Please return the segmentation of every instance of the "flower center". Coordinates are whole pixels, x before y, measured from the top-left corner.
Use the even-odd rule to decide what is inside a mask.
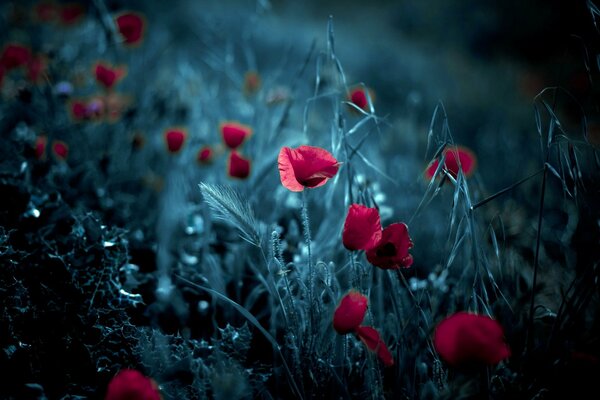
[[[396,253],[396,248],[393,243],[388,242],[382,246],[380,246],[377,250],[376,254],[380,257],[391,257],[395,255]]]

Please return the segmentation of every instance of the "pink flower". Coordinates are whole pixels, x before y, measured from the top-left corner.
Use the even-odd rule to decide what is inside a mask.
[[[317,147],[303,145],[295,149],[287,147],[283,147],[280,152],[278,158],[278,166],[282,185],[291,191],[298,192],[302,191],[306,188],[311,188],[318,187],[323,185],[338,172],[340,163],[327,150]]]

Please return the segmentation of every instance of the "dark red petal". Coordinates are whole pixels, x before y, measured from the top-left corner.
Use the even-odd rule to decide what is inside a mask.
[[[246,95],[251,95],[255,93],[260,89],[261,83],[260,75],[255,71],[247,71],[244,77],[244,81],[243,90]]]
[[[47,138],[47,137],[43,135],[36,137],[35,147],[34,147],[36,159],[44,159],[46,154]]]
[[[75,100],[70,103],[70,109],[71,117],[75,120],[81,120],[85,118],[87,113],[87,107],[85,102],[80,100]]]
[[[365,326],[360,326],[356,329],[356,333],[359,338],[367,347],[371,351],[376,353],[379,359],[383,362],[385,366],[392,366],[394,362],[393,358],[389,350],[386,345],[383,341],[378,331],[371,327]]]
[[[459,312],[441,321],[436,328],[434,335],[434,347],[443,360],[452,365],[456,366],[471,363],[479,363],[493,366],[511,355],[510,349],[503,339],[504,335],[502,328],[498,322],[490,317],[463,312]]]
[[[131,12],[127,12],[117,16],[115,20],[117,25],[117,28],[123,38],[125,43],[130,44],[135,44],[141,41],[143,34],[145,22],[143,17],[139,14]]]
[[[65,25],[71,25],[79,21],[80,18],[84,15],[85,11],[84,7],[78,3],[68,3],[70,4],[65,4],[61,7],[60,12],[60,16],[61,22]]]
[[[301,146],[296,149],[285,147],[281,149],[278,159],[278,163],[281,181],[284,187],[292,191],[301,191],[306,187],[312,188],[321,186],[325,184],[329,178],[333,177],[337,172],[339,168],[339,162],[326,150],[321,148],[310,146]]]
[[[37,20],[43,22],[49,22],[53,20],[57,17],[58,9],[56,5],[51,2],[41,1],[35,5],[34,10],[34,15]]]
[[[179,130],[167,130],[164,136],[168,151],[171,153],[176,153],[180,151],[186,139],[186,135],[185,131]]]
[[[42,74],[46,67],[44,58],[40,56],[36,56],[31,59],[28,65],[27,78],[32,82],[37,82]]]
[[[105,400],[162,400],[156,384],[153,380],[147,377],[135,370],[127,369],[120,371],[110,382],[107,389]]]
[[[365,296],[356,291],[352,290],[342,298],[334,313],[333,320],[333,328],[340,334],[346,334],[352,332],[362,323],[367,307],[368,300]]]
[[[433,177],[439,165],[439,160],[436,158],[429,164],[425,172],[425,177],[429,180],[431,180]]]
[[[197,160],[198,162],[204,164],[204,163],[208,163],[212,160],[213,151],[210,146],[204,146],[198,151],[197,156]]]
[[[358,88],[356,89],[355,89],[351,92],[350,97],[351,102],[361,109],[366,110],[368,106],[368,102],[367,97],[363,88]]]
[[[52,144],[52,151],[57,160],[64,161],[68,157],[69,149],[68,145],[65,142],[56,140]]]
[[[231,151],[228,161],[228,175],[232,177],[237,178],[244,179],[248,177],[250,173],[250,160],[244,158],[236,151]]]
[[[394,223],[385,228],[382,233],[382,237],[377,246],[367,251],[367,259],[372,264],[383,269],[397,269],[402,267],[406,268],[411,266],[413,262],[413,257],[409,254],[409,250],[414,246],[408,232],[408,227],[403,223]]]
[[[230,149],[235,149],[241,145],[252,133],[252,129],[245,125],[233,121],[229,121],[221,124],[220,129],[224,142]]]
[[[28,65],[31,59],[32,55],[30,49],[22,45],[18,44],[9,44],[5,46],[5,47],[0,58],[0,64],[6,71],[19,67]]]
[[[368,250],[376,246],[380,241],[382,237],[382,231],[379,212],[376,208],[371,208],[358,204],[352,204],[349,208],[344,225],[342,237],[344,246],[350,250]]]

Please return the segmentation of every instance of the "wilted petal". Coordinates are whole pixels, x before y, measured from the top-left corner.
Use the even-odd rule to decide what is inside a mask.
[[[371,351],[377,354],[378,358],[383,362],[385,366],[392,366],[394,362],[393,358],[389,350],[386,345],[383,341],[378,331],[371,327],[365,326],[360,326],[356,329],[356,333],[359,338],[367,347]]]

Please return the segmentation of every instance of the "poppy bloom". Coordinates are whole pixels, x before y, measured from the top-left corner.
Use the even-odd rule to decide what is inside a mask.
[[[44,159],[46,156],[47,138],[45,135],[41,135],[36,138],[36,139],[34,147],[35,155],[37,159]]]
[[[34,10],[34,16],[38,21],[43,22],[48,22],[52,21],[57,17],[58,9],[54,3],[45,1],[41,1],[35,5]]]
[[[185,131],[177,129],[171,129],[166,131],[164,135],[165,141],[167,148],[170,153],[176,153],[180,151],[186,139],[187,135]]]
[[[244,78],[243,90],[246,95],[251,95],[255,93],[260,89],[261,83],[261,79],[259,74],[255,71],[249,71],[245,73]]]
[[[458,175],[460,169],[466,177],[470,177],[474,172],[477,162],[475,154],[469,149],[463,146],[452,146],[444,149],[443,153],[445,158],[444,165],[445,168],[452,177],[456,179]],[[426,170],[425,175],[428,179],[432,179],[439,165],[439,160],[435,158],[429,165]]]
[[[95,65],[94,70],[94,75],[97,81],[103,86],[108,89],[111,89],[125,74],[125,70],[122,68],[113,67],[106,63],[100,62]]]
[[[368,301],[366,297],[357,291],[351,290],[342,299],[334,312],[333,321],[333,326],[337,333],[342,334],[350,333],[355,331],[363,321],[367,308]]]
[[[68,157],[69,149],[68,145],[64,142],[63,141],[55,140],[52,144],[52,150],[53,154],[57,160],[61,161],[65,161]]]
[[[248,177],[250,173],[250,160],[242,157],[238,152],[234,150],[230,153],[228,161],[228,176],[235,178],[244,179]]]
[[[85,119],[87,116],[87,105],[85,101],[81,100],[74,100],[69,104],[70,110],[70,114],[73,120],[78,121]]]
[[[27,66],[31,59],[31,53],[30,49],[22,45],[13,43],[5,46],[4,50],[0,56],[0,65],[7,71],[23,66]]]
[[[443,360],[454,366],[475,363],[490,365],[495,365],[511,355],[510,349],[503,339],[504,335],[501,325],[495,320],[487,316],[463,312],[459,312],[439,322],[435,330],[434,337],[434,347]]]
[[[213,154],[213,151],[210,146],[204,146],[198,151],[197,156],[197,161],[202,164],[205,164],[210,162],[212,158]]]
[[[31,82],[35,83],[39,81],[42,74],[46,68],[46,62],[43,57],[38,55],[39,56],[32,57],[27,67],[27,77]]]
[[[371,327],[365,326],[360,326],[356,329],[356,333],[359,338],[367,347],[370,351],[374,352],[383,363],[388,367],[394,365],[394,361],[392,356],[389,350],[377,330]]]
[[[352,204],[349,208],[347,216],[344,225],[342,237],[344,246],[349,250],[368,250],[374,247],[381,241],[382,235],[382,230],[379,213],[376,208],[371,208],[358,204]]]
[[[368,261],[372,264],[383,269],[392,269],[407,268],[411,266],[413,262],[413,257],[409,254],[409,250],[413,247],[413,243],[408,233],[408,228],[406,224],[402,223],[394,223],[383,229],[381,239],[375,247],[368,249],[366,253]]]
[[[369,111],[369,107],[368,96],[373,102],[374,98],[374,92],[370,89],[363,87],[359,86],[350,90],[350,92],[348,95],[348,100],[356,106],[361,109],[365,111]],[[351,108],[352,111],[356,112],[358,110]]]
[[[239,123],[234,121],[227,121],[220,124],[220,129],[223,140],[227,147],[231,149],[235,149],[239,147],[252,133],[252,129],[248,126]]]
[[[72,25],[76,23],[81,19],[85,12],[84,8],[81,4],[77,3],[69,3],[61,6],[59,12],[60,21],[64,25]]]
[[[107,389],[105,400],[161,400],[161,395],[155,382],[151,379],[145,376],[136,370],[128,369],[124,369],[114,376],[110,382]]]
[[[145,24],[144,19],[140,14],[132,12],[127,12],[117,16],[115,19],[116,24],[119,32],[122,36],[125,43],[131,45],[139,43],[143,37],[144,28]]]
[[[282,185],[291,191],[298,192],[302,191],[306,188],[310,188],[319,187],[323,185],[338,172],[340,163],[327,150],[317,147],[303,145],[295,149],[287,147],[283,147],[280,152],[278,158],[278,166]]]

